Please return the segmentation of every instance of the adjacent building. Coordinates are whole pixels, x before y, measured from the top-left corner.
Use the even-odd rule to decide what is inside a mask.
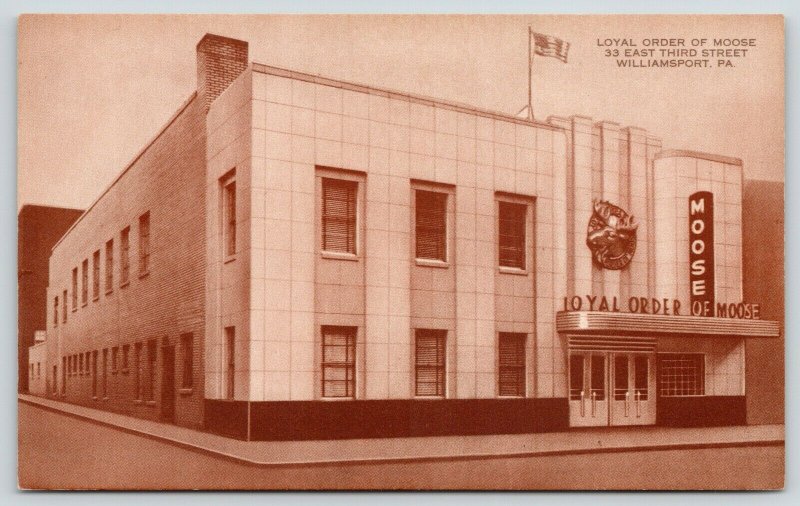
[[[721,425],[746,423],[746,341],[776,339],[779,323],[760,318],[768,313],[743,294],[742,165],[739,159],[690,151],[664,150],[657,136],[644,130],[578,116],[530,121],[465,105],[339,81],[249,62],[247,42],[207,34],[197,45],[198,87],[181,109],[52,249],[48,294],[47,391],[68,401],[193,426],[248,440],[311,439],[553,431],[582,426],[631,425]]]
[[[28,349],[36,343],[35,337],[36,331],[45,331],[48,299],[47,290],[49,275],[49,258],[51,249],[56,242],[81,214],[81,210],[35,205],[23,205],[18,216],[18,392],[27,392],[29,388],[28,360]]]

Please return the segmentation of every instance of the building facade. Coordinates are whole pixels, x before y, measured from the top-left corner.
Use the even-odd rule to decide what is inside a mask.
[[[37,331],[34,340],[34,345],[28,348],[27,361],[28,392],[35,395],[46,395],[47,361],[45,335],[45,331]]]
[[[658,138],[643,130],[577,116],[530,121],[454,103],[363,86],[249,62],[246,43],[209,34],[198,43],[198,91],[52,250],[47,356],[49,392],[65,399],[254,440],[306,439],[553,431],[571,427],[639,424],[710,425],[746,423],[745,340],[777,337],[778,323],[759,319],[759,302],[742,300],[742,165],[738,159],[687,151],[664,151]]]
[[[81,214],[81,210],[35,205],[24,205],[18,214],[18,392],[27,392],[29,388],[29,376],[26,372],[29,362],[28,349],[36,343],[35,337],[36,331],[45,331],[48,299],[47,292],[49,277],[49,258],[52,247]]]

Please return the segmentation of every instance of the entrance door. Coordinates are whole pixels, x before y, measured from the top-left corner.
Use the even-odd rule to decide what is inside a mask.
[[[572,352],[570,356],[570,425],[574,427],[608,425],[607,376],[607,354],[602,352]]]
[[[655,353],[642,352],[570,351],[569,380],[570,427],[621,425],[646,425],[655,423]]]
[[[161,419],[167,421],[174,422],[175,414],[175,376],[174,372],[175,368],[175,355],[174,346],[164,346],[162,349],[162,370],[161,393]]]
[[[610,404],[610,425],[647,425],[655,423],[655,355],[648,353],[611,353],[610,366],[611,389]]]

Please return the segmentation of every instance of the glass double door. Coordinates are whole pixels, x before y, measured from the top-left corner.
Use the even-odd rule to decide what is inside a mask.
[[[573,351],[570,352],[569,373],[569,381],[570,426],[574,427],[618,425],[645,425],[654,424],[656,419],[655,370],[655,354],[650,352]]]

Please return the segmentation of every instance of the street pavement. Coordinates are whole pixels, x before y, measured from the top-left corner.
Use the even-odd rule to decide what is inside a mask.
[[[237,443],[273,450],[267,457],[284,456],[283,461],[265,465],[126,429],[23,402],[19,402],[19,483],[22,488],[179,489],[420,489],[617,489],[621,488],[680,489],[724,488],[729,489],[782,488],[785,450],[781,440],[754,439],[746,443],[721,443],[711,447],[688,445],[628,447],[618,446],[610,451],[525,452],[490,455],[471,452],[445,458],[443,452],[439,458],[320,460],[306,463],[296,460],[299,449],[311,442],[263,443]],[[313,455],[320,456],[322,447],[329,448],[330,456],[343,447],[345,457],[354,455],[350,446],[368,449],[374,441],[383,452],[390,451],[389,445],[401,452],[410,449],[397,440],[362,440],[358,441],[312,442]],[[423,438],[429,448],[445,447],[455,454],[451,438]],[[482,445],[525,436],[530,444],[542,435],[486,436]]]

